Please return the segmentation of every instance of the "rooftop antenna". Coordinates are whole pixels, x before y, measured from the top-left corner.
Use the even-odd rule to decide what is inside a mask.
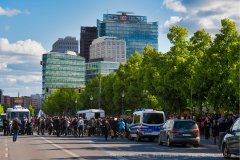
[[[18,92],[18,98],[19,96],[19,90]]]

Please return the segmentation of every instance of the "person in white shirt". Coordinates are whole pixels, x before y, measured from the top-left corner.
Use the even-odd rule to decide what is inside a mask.
[[[81,116],[78,122],[78,130],[79,134],[78,134],[80,138],[81,134],[83,138],[84,130],[84,121],[82,117]]]

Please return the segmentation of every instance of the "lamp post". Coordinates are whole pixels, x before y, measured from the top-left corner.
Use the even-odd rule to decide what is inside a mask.
[[[125,96],[124,89],[121,95],[122,99],[122,104],[121,113],[123,116],[123,99]]]
[[[91,108],[92,110],[92,105],[93,97],[91,94],[90,98],[91,104]]]
[[[77,98],[75,101],[75,105],[76,115],[77,113]]]

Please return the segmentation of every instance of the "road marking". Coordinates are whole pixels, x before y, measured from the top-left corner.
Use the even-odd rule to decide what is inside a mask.
[[[59,145],[58,145],[51,141],[46,139],[47,138],[41,137],[39,138],[41,138],[48,143],[61,150],[73,157],[76,158],[82,159],[85,160],[82,158],[80,158],[80,156],[66,149]]]
[[[115,158],[121,160],[125,160],[127,159],[122,156],[118,154],[113,153],[115,152],[104,150],[106,149],[100,147],[102,146],[106,148],[110,146],[107,146],[103,144],[97,144],[99,145],[92,143],[91,144],[92,146],[99,149],[100,150]]]
[[[8,140],[5,136],[5,158],[8,158]]]

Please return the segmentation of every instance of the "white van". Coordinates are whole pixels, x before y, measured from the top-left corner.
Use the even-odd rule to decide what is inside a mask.
[[[151,109],[142,109],[144,110],[139,110],[134,112],[133,115],[133,120],[129,127],[130,134],[129,136],[129,140],[133,140],[136,139],[136,141],[140,141],[143,138],[149,138],[149,141],[153,141],[156,137],[157,138],[160,131],[160,126],[162,126],[165,122],[165,115],[163,111],[158,111]]]
[[[77,112],[77,114],[78,120],[81,116],[84,120],[85,119],[89,120],[93,118],[99,119],[97,118],[104,118],[105,116],[105,111],[100,109],[91,109],[87,110],[82,110]]]

